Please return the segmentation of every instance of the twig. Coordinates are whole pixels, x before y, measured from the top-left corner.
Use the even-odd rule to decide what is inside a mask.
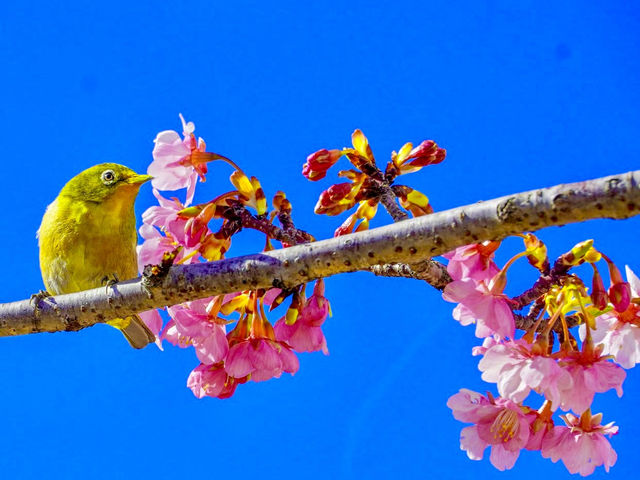
[[[385,186],[383,195],[380,197],[380,201],[385,208],[389,214],[394,220],[394,222],[402,221],[408,219],[409,217],[406,212],[401,209],[396,202],[396,196],[393,192],[389,186]]]

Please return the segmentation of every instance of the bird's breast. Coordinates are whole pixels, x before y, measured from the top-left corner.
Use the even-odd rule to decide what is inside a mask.
[[[105,202],[98,204],[91,202],[68,201],[58,198],[48,207],[39,231],[40,264],[44,282],[48,291],[54,294],[69,293],[101,286],[105,277],[117,276],[120,281],[135,277],[137,273],[135,219],[132,204],[127,210],[118,204]]]

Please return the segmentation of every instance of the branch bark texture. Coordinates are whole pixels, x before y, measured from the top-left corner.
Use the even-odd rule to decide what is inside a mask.
[[[102,288],[47,298],[36,303],[25,300],[0,305],[0,337],[42,332],[74,331],[115,318],[200,298],[250,289],[293,286],[319,278],[337,274],[369,269],[376,265],[404,263],[415,264],[463,245],[488,240],[499,240],[513,234],[600,218],[625,219],[640,213],[640,170],[588,181],[560,185],[507,196],[399,222],[367,231],[278,250],[206,263],[172,266],[165,276],[140,278],[119,283],[108,289]]]

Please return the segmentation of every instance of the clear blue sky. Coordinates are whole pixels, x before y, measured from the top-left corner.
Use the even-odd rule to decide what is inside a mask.
[[[329,237],[341,219],[312,216],[317,196],[333,180],[311,184],[299,174],[306,155],[317,149],[347,146],[353,128],[363,129],[381,163],[405,142],[432,138],[448,150],[446,162],[406,178],[429,196],[438,210],[524,190],[637,169],[640,164],[640,9],[631,2],[500,2],[410,1],[288,2],[34,2],[8,2],[0,14],[0,120],[4,137],[0,174],[4,184],[2,301],[21,300],[41,288],[35,234],[45,208],[68,179],[91,164],[114,160],[143,172],[151,160],[152,141],[158,131],[179,128],[179,111],[194,122],[212,150],[231,157],[250,173],[258,176],[269,196],[281,188],[293,202],[296,222],[319,238]],[[231,400],[197,400],[185,386],[187,374],[198,363],[193,352],[175,348],[132,350],[112,328],[98,326],[76,334],[46,334],[0,339],[0,469],[3,478],[262,478],[441,478],[569,478],[564,466],[541,459],[538,453],[523,453],[512,471],[500,475],[487,461],[471,462],[458,446],[461,427],[444,404],[461,387],[486,391],[470,349],[478,341],[451,318],[451,308],[434,290],[414,281],[376,278],[363,272],[329,279],[326,287],[334,312],[325,329],[331,355],[304,354],[296,377],[243,385]],[[637,244],[640,218],[624,222],[600,221],[541,232],[554,256],[587,237],[615,260],[640,271]],[[629,370],[623,398],[601,394],[594,408],[621,426],[613,442],[620,458],[607,479],[628,478],[638,475],[640,372]],[[208,182],[198,190],[202,201],[227,188],[228,168],[215,166]],[[240,238],[231,252],[244,253],[259,248],[260,236],[248,234]],[[143,187],[137,206],[139,214],[154,201],[149,186]],[[513,292],[526,287],[524,278]]]

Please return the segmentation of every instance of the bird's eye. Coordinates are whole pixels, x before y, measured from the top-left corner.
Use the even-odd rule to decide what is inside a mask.
[[[106,185],[110,185],[115,181],[116,177],[115,172],[112,170],[106,170],[101,174],[101,178],[102,182]]]

